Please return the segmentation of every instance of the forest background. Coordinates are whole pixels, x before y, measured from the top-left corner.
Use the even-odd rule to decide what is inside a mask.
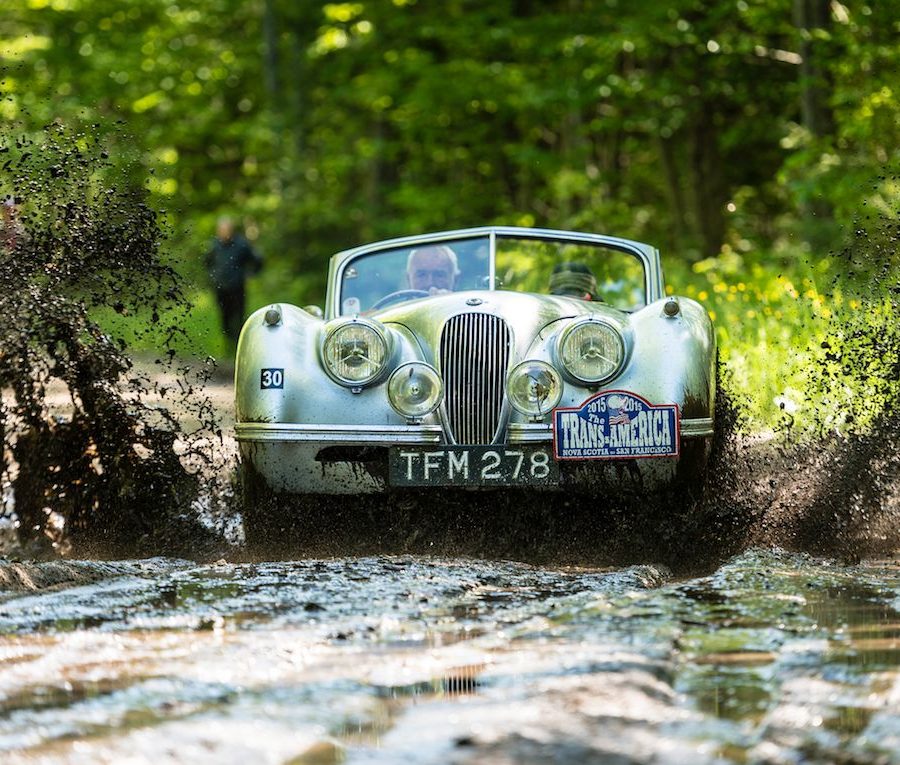
[[[716,320],[720,347],[756,428],[778,425],[784,412],[803,413],[812,371],[825,362],[840,315],[858,310],[859,302],[834,279],[849,269],[865,272],[865,251],[889,244],[900,198],[900,89],[897,78],[900,0],[845,3],[832,0],[377,0],[348,3],[271,0],[5,0],[0,20],[0,121],[25,137],[56,121],[86,135],[104,133],[112,171],[124,169],[166,218],[168,256],[189,282],[194,306],[188,328],[194,349],[220,356],[227,353],[202,265],[218,215],[234,215],[265,259],[267,267],[250,284],[249,309],[273,300],[322,304],[327,258],[337,250],[384,237],[491,223],[587,230],[649,241],[661,248],[670,291],[700,299]],[[874,393],[858,389],[828,392],[836,398]]]

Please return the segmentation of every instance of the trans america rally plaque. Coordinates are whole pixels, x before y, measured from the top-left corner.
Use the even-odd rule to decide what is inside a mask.
[[[680,441],[678,405],[672,404],[654,405],[637,395],[626,391],[612,390],[595,394],[578,407],[558,408],[553,411],[554,455],[557,460],[624,459],[678,456]]]

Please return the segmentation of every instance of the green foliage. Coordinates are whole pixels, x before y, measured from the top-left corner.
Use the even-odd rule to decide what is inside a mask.
[[[268,264],[250,288],[250,308],[272,299],[321,303],[327,259],[335,251],[380,237],[487,223],[542,225],[618,234],[659,244],[676,290],[703,297],[717,317],[722,347],[754,394],[760,422],[773,422],[772,401],[804,390],[803,357],[808,344],[818,347],[835,300],[833,265],[821,266],[829,252],[840,252],[867,211],[893,216],[900,194],[896,172],[900,143],[900,91],[895,81],[900,0],[847,4],[825,0],[675,0],[635,3],[618,0],[367,0],[346,3],[285,0],[16,0],[0,17],[0,117],[27,134],[56,119],[88,132],[106,132],[113,168],[144,168],[131,179],[146,186],[152,205],[167,212],[173,261],[204,295],[202,260],[218,214],[236,216]],[[208,327],[214,315],[208,297],[202,297],[196,322]],[[222,350],[212,335],[200,343]]]

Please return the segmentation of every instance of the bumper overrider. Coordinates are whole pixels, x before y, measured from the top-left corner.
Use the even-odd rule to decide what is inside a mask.
[[[459,468],[459,447],[448,444],[442,427],[437,424],[401,425],[342,425],[271,423],[236,423],[235,432],[243,460],[250,463],[275,492],[337,494],[378,493],[390,491],[395,485],[393,464],[399,459],[408,470],[419,469],[417,486],[447,483],[425,469],[423,481],[422,466],[439,464],[443,456],[448,456],[452,479],[454,457]],[[553,471],[548,481],[505,480],[493,486],[490,481],[473,481],[463,484],[466,488],[506,488],[517,483],[550,491],[571,488],[587,488],[605,476],[617,481],[627,480],[648,486],[670,483],[680,472],[703,468],[715,426],[711,418],[681,418],[678,422],[680,448],[677,456],[662,455],[663,459],[552,460]],[[508,423],[504,444],[476,447],[479,455],[499,453],[519,476],[515,457],[521,453],[534,462],[534,455],[553,454],[555,442],[554,427],[547,423]],[[528,459],[520,476],[527,479]]]

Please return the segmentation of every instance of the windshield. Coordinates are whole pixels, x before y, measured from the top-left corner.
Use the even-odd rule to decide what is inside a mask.
[[[423,297],[456,291],[490,289],[490,239],[485,236],[382,250],[358,257],[346,264],[341,275],[340,315],[354,315]]]
[[[565,296],[588,301],[603,302],[623,310],[634,310],[646,304],[644,265],[635,254],[595,244],[534,238],[497,236],[495,242],[494,289]],[[355,315],[430,296],[462,291],[491,289],[491,240],[488,235],[464,239],[454,239],[380,250],[359,256],[347,262],[340,273],[339,310],[340,315]]]
[[[621,310],[632,311],[646,305],[645,276],[643,262],[634,254],[594,244],[504,237],[496,241],[496,277],[501,289],[522,292],[553,294],[606,303]]]

